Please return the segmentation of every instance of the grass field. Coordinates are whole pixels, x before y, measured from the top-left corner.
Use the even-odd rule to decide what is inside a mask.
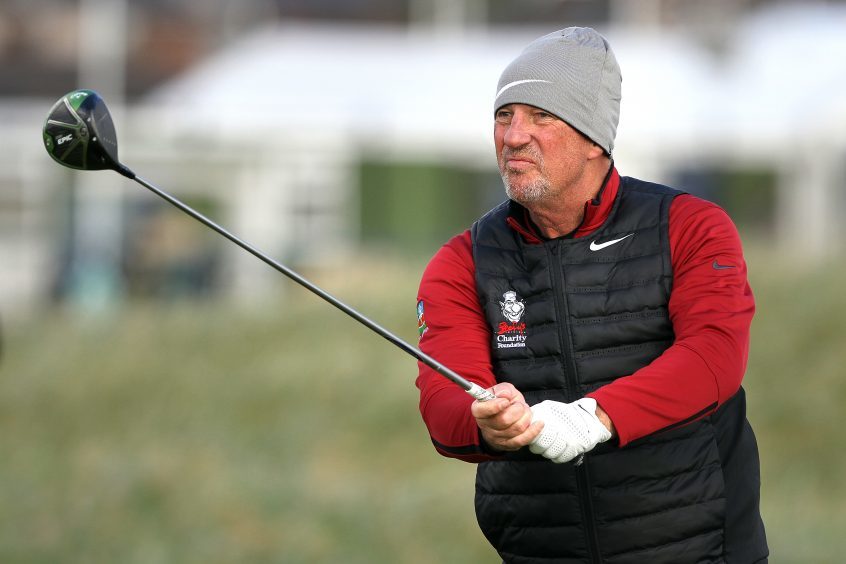
[[[87,317],[56,309],[6,326],[0,384],[0,562],[42,563],[407,562],[469,563],[497,561],[476,526],[472,508],[473,466],[437,457],[416,411],[415,361],[298,288],[281,279],[279,296],[261,309],[238,310],[208,302],[130,305],[107,316]],[[750,263],[758,305],[747,381],[751,420],[759,438],[763,468],[763,507],[775,563],[838,562],[846,550],[846,441],[839,425],[846,398],[844,327],[846,268],[797,273],[775,265],[768,255],[752,253]],[[422,264],[396,261],[391,265],[372,262],[338,273],[309,273],[317,282],[408,340],[415,342],[415,291]]]

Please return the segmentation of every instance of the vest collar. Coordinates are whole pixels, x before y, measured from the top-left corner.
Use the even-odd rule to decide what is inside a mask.
[[[608,172],[599,191],[594,199],[585,202],[584,213],[581,224],[571,233],[565,237],[576,238],[588,235],[600,227],[608,217],[610,213],[619,190],[620,177],[612,161]],[[510,227],[521,235],[527,244],[541,244],[545,239],[531,219],[528,209],[513,201],[509,201],[509,213],[506,221]]]

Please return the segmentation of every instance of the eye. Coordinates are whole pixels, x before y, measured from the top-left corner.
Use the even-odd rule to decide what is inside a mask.
[[[512,116],[512,112],[508,110],[504,109],[498,109],[495,114],[495,121],[499,123],[506,123],[510,122]]]
[[[556,119],[556,116],[545,111],[539,110],[535,112],[534,113],[535,118],[542,121],[545,120],[551,120]]]

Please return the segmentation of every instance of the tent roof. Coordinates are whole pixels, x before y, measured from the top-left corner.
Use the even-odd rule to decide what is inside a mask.
[[[450,36],[410,31],[406,28],[292,23],[258,30],[156,91],[148,102],[171,113],[170,127],[177,131],[208,131],[243,139],[266,134],[290,143],[319,131],[351,134],[362,140],[404,145],[439,144],[449,150],[490,147],[492,101],[500,71],[527,43],[547,30],[488,28]],[[611,28],[601,31],[609,37],[623,70],[623,104],[617,144],[644,142],[667,145],[679,143],[721,142],[737,137],[769,145],[786,139],[797,131],[825,123],[825,112],[838,103],[846,86],[846,7],[812,5],[772,9],[739,22],[726,52],[719,59],[683,35]]]

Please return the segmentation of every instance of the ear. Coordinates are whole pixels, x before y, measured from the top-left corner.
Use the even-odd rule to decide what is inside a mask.
[[[588,160],[591,160],[606,156],[604,149],[595,143],[592,143],[589,151],[587,156]]]

